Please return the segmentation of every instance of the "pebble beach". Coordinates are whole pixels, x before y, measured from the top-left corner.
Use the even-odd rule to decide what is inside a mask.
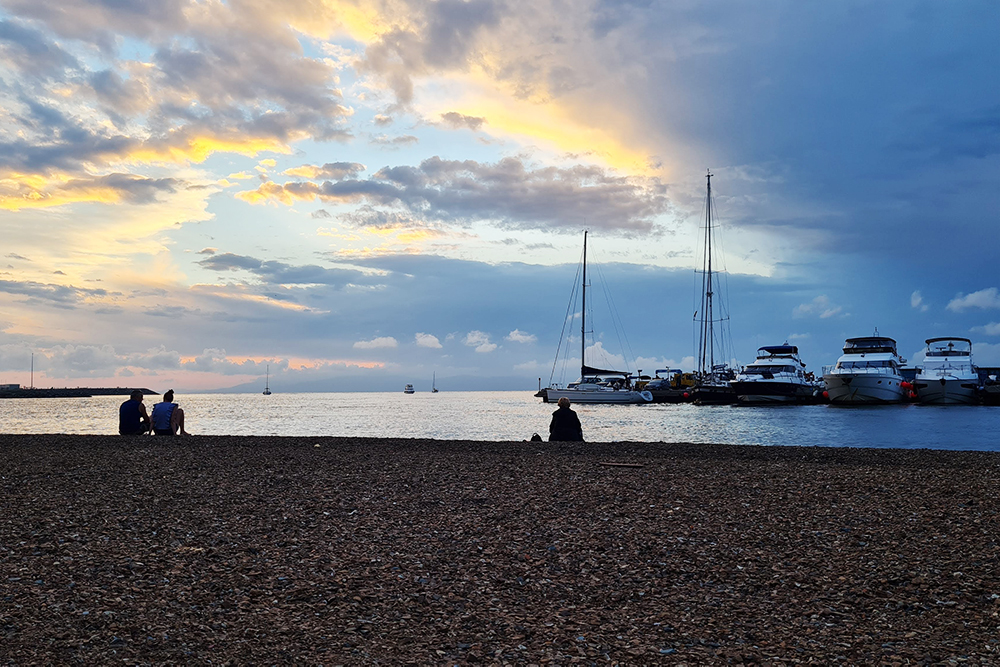
[[[297,437],[194,436],[185,438],[37,435],[2,435],[0,447],[0,661],[6,664],[320,664],[324,665],[569,664],[1000,664],[1000,454],[985,452],[627,443],[545,443]]]

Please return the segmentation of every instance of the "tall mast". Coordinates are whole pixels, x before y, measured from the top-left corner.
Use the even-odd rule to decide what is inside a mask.
[[[586,327],[585,323],[586,319],[586,288],[587,284],[586,263],[587,239],[587,232],[585,229],[583,252],[582,294],[581,329],[581,380],[584,376],[585,358],[585,349],[586,345],[585,340]]]
[[[712,175],[709,170],[706,175],[707,187],[705,233],[705,255],[703,259],[703,282],[702,323],[700,328],[699,353],[699,371],[711,373],[714,366],[714,324],[713,291],[712,242],[712,210],[711,179]]]

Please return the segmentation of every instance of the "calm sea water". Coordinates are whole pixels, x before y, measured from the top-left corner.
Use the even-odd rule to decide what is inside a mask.
[[[768,407],[671,405],[661,404],[632,406],[576,405],[588,441],[647,441],[776,445],[925,448],[975,450],[1000,450],[1000,407],[907,405],[858,408],[819,406]],[[175,400],[185,409],[187,430],[194,434],[219,435],[355,436],[517,441],[527,439],[536,431],[545,438],[553,405],[544,403],[527,392],[358,393],[248,394],[179,394]],[[117,432],[117,410],[124,397],[104,396],[85,399],[0,399],[0,433],[34,433],[113,434]],[[146,397],[149,408],[157,397]]]

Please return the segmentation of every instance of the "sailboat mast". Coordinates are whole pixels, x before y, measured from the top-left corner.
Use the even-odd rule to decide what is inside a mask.
[[[583,256],[582,289],[581,333],[581,381],[584,377],[585,359],[585,348],[586,344],[585,340],[586,326],[586,292],[587,282],[586,265],[587,243],[587,232],[586,230],[584,236]]]
[[[707,185],[705,234],[705,255],[703,259],[703,283],[702,318],[699,346],[699,369],[702,373],[711,372],[714,366],[714,325],[713,291],[712,240],[712,220],[711,171],[706,174]]]

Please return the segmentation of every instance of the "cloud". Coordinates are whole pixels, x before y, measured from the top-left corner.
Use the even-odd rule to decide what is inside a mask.
[[[659,180],[620,176],[598,167],[580,165],[566,168],[550,167],[532,167],[519,158],[505,158],[495,163],[449,160],[434,156],[415,166],[384,167],[367,179],[326,180],[321,182],[264,183],[255,190],[241,192],[237,196],[251,203],[277,201],[290,205],[297,200],[336,203],[365,203],[375,206],[402,208],[425,219],[447,221],[493,220],[505,228],[531,228],[578,229],[586,219],[594,228],[649,233],[653,219],[667,210],[665,190]]]
[[[488,353],[494,351],[498,346],[490,341],[489,335],[479,330],[472,330],[466,335],[463,342],[466,346],[473,347],[477,353]]]
[[[398,341],[393,337],[377,337],[369,341],[359,341],[354,343],[353,347],[357,349],[371,349],[394,348],[398,347]]]
[[[252,257],[230,253],[222,253],[213,255],[197,262],[204,268],[217,271],[247,271],[267,283],[273,284],[292,285],[322,284],[340,288],[355,283],[372,284],[375,280],[361,271],[353,269],[332,269],[314,265],[296,266],[273,260],[263,260]]]
[[[923,299],[920,291],[914,291],[911,295],[910,302],[912,308],[920,310],[922,312],[926,312],[929,308],[928,304],[923,303]]]
[[[800,304],[793,309],[792,317],[799,318],[816,316],[823,320],[834,316],[840,314],[843,310],[841,306],[834,306],[826,295],[821,295],[814,298],[811,302]]]
[[[434,335],[423,333],[417,333],[415,336],[415,342],[420,347],[438,349],[443,348],[438,338]]]
[[[343,123],[349,112],[342,103],[334,65],[322,58],[304,55],[300,35],[285,21],[266,18],[257,7],[235,3],[190,4],[183,2],[145,3],[116,6],[112,3],[65,0],[57,8],[40,3],[11,0],[4,7],[20,19],[0,21],[0,54],[14,73],[0,93],[0,105],[5,109],[5,131],[0,141],[0,207],[11,209],[50,207],[80,202],[151,203],[157,192],[181,186],[178,182],[152,176],[158,163],[202,162],[217,151],[253,156],[264,150],[289,153],[291,143],[307,138],[325,140],[345,138]],[[143,62],[115,58],[122,39],[134,39],[138,49],[149,53]],[[96,62],[105,67],[90,69]]]
[[[419,143],[419,138],[412,135],[403,135],[392,137],[383,134],[374,136],[370,140],[370,144],[391,147],[408,146]]]
[[[80,67],[77,59],[39,31],[19,21],[3,20],[0,24],[0,56],[8,67],[14,67],[36,76],[57,75],[60,71]]]
[[[347,178],[354,178],[360,173],[366,170],[365,165],[359,163],[343,162],[338,162],[334,163],[327,163],[321,166],[309,165],[304,165],[286,170],[283,174],[287,175],[312,179],[326,179],[341,180]]]
[[[464,115],[457,112],[447,112],[440,115],[442,120],[449,126],[455,129],[467,128],[472,130],[477,131],[487,122],[485,118]]]
[[[982,326],[973,327],[972,331],[976,333],[981,333],[985,335],[997,336],[1000,335],[1000,322],[993,322]]]
[[[966,295],[960,294],[950,301],[946,309],[956,312],[961,312],[970,308],[989,309],[1000,308],[1000,293],[997,288],[991,287],[974,292]]]
[[[535,335],[520,331],[521,330],[515,329],[505,336],[505,340],[522,343],[533,343],[537,341],[537,337]]]
[[[29,281],[22,281],[0,280],[0,292],[15,295],[28,297],[30,301],[46,302],[63,308],[72,308],[91,298],[106,297],[110,295],[108,290],[101,288],[80,288],[69,285],[62,285]]]

